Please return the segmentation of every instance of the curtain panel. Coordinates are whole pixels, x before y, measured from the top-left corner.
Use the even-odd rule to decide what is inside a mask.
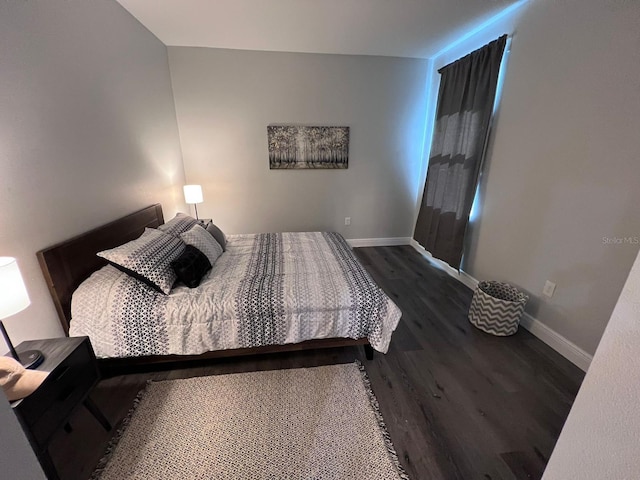
[[[436,118],[425,187],[413,238],[436,258],[443,260],[453,267],[459,269],[463,251],[464,237],[486,146],[495,97],[500,66],[507,39],[505,35],[439,70],[441,76],[436,113]]]

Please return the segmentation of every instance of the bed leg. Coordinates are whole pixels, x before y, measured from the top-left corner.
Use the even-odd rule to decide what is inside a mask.
[[[369,344],[365,344],[364,346],[365,356],[367,360],[373,360],[374,355],[374,351],[373,347]]]

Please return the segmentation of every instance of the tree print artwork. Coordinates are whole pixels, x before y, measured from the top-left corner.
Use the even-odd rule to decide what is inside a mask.
[[[270,169],[348,169],[349,131],[349,127],[309,126],[267,126]]]

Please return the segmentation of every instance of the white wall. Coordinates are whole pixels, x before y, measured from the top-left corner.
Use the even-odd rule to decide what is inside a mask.
[[[205,199],[198,209],[201,216],[213,218],[226,233],[277,231],[334,230],[349,238],[409,237],[413,228],[413,213],[418,186],[425,118],[427,60],[385,57],[283,53],[179,47],[169,47],[169,59],[187,181],[202,184]],[[349,168],[345,170],[269,170],[266,129],[269,124],[335,125],[351,127]],[[350,228],[343,225],[347,215],[353,220]]]
[[[114,1],[82,1],[45,0],[0,2],[0,240],[0,255],[17,257],[32,303],[31,307],[4,322],[15,343],[28,339],[60,336],[62,330],[35,256],[36,251],[152,203],[161,202],[168,217],[184,206],[180,189],[184,176],[165,46]]]
[[[15,479],[44,480],[45,476],[33,451],[22,429],[3,392],[0,391],[0,441],[0,478],[5,479]]]
[[[494,39],[501,33],[513,33],[501,101],[480,189],[481,214],[471,222],[462,268],[476,278],[510,281],[532,295],[527,311],[551,329],[589,353],[594,352],[639,247],[640,221],[636,208],[640,203],[638,148],[637,133],[640,129],[640,57],[637,28],[640,23],[640,3],[611,0],[533,0],[499,21],[500,28],[490,27]],[[448,62],[491,40],[482,32],[446,53]],[[553,299],[544,300],[540,292],[547,278],[558,285]],[[603,237],[636,237],[631,243],[603,244]],[[447,63],[435,60],[435,68]]]
[[[640,441],[640,411],[638,404],[640,392],[640,254],[636,260],[615,308],[550,459],[543,480],[640,479],[640,457],[637,452]]]

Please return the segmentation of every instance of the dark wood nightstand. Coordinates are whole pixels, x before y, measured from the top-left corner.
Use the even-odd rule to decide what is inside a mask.
[[[88,396],[100,378],[96,358],[88,337],[71,337],[23,342],[16,348],[17,352],[36,349],[41,351],[46,359],[36,370],[51,372],[38,389],[26,398],[11,403],[36,454],[47,477],[54,480],[59,478],[48,452],[49,443],[54,433],[63,427],[69,428],[68,423],[70,417],[77,407],[83,404],[106,430],[110,430],[112,426]]]

